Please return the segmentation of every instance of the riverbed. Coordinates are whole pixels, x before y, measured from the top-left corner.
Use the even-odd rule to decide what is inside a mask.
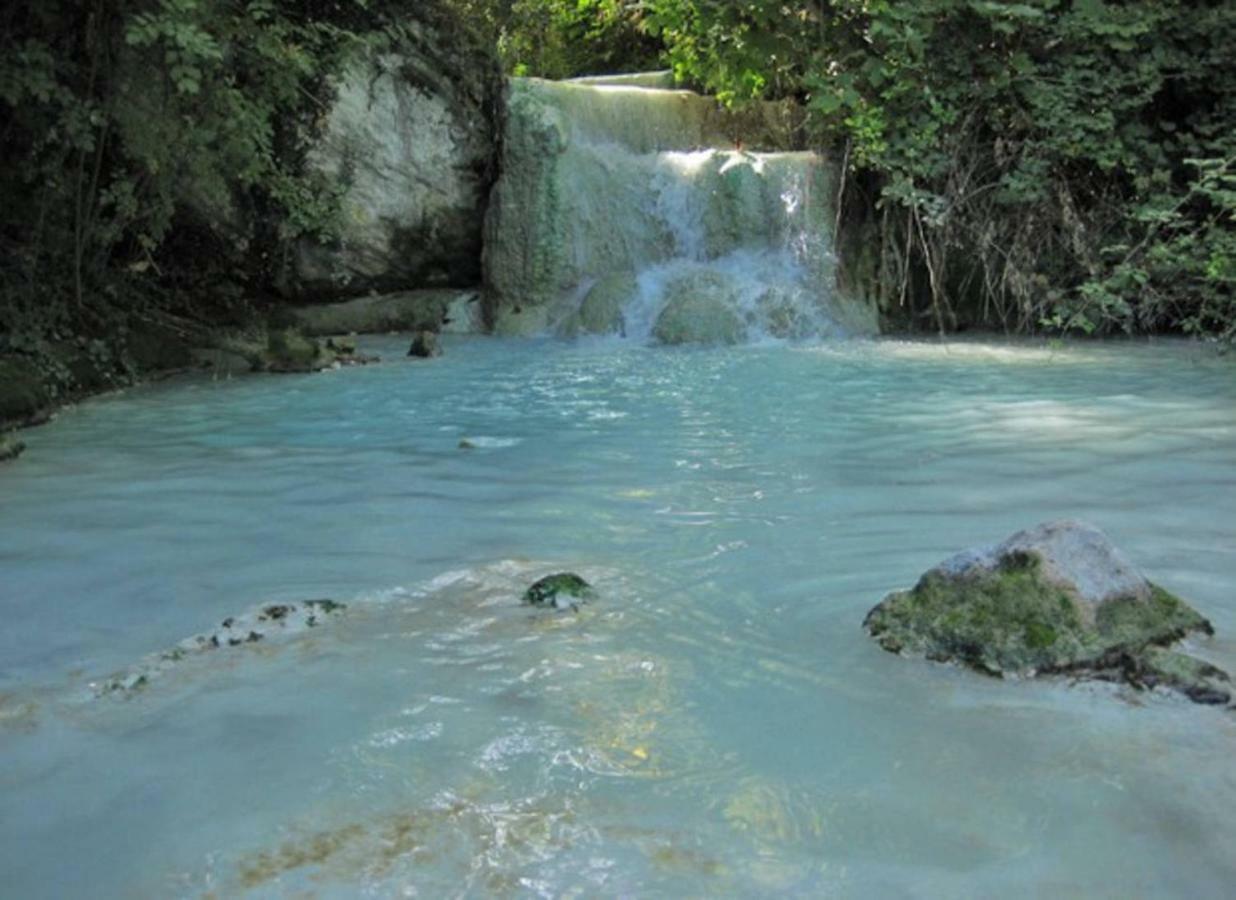
[[[448,338],[441,360],[404,360],[404,339],[363,340],[385,363],[316,375],[180,379],[88,401],[23,436],[28,454],[0,471],[0,893],[10,897],[405,896],[1227,896],[1236,873],[1236,718],[1171,695],[1060,681],[1010,683],[884,653],[860,629],[867,609],[947,555],[1050,518],[1079,517],[1100,526],[1147,574],[1206,613],[1219,633],[1195,649],[1236,672],[1236,364],[1199,344],[849,341],[704,349],[643,347],[632,342]],[[95,695],[106,676],[256,604],[328,597],[349,605],[344,615],[300,639],[194,659],[128,698]],[[520,592],[538,576],[566,568],[587,576],[598,596],[578,613],[544,614],[519,605]]]

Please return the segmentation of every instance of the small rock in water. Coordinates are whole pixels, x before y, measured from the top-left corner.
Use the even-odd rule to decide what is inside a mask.
[[[863,625],[882,647],[892,652],[922,655],[933,661],[954,661],[987,674],[1028,676],[1057,673],[1126,683],[1136,687],[1170,687],[1201,703],[1228,704],[1231,698],[1227,674],[1207,663],[1165,648],[1192,632],[1214,634],[1211,624],[1182,600],[1141,576],[1099,530],[1076,521],[1051,522],[1016,534],[998,546],[964,551],[925,573],[913,589],[892,593],[869,613]]]
[[[14,460],[24,452],[25,448],[25,444],[21,441],[10,435],[0,435],[0,462]]]
[[[421,330],[415,334],[407,355],[411,357],[424,358],[430,358],[442,355],[442,350],[436,333],[428,330]]]
[[[526,590],[523,596],[523,604],[540,608],[569,608],[576,611],[579,605],[591,599],[594,594],[592,587],[586,580],[574,573],[564,572],[546,576],[538,580]]]

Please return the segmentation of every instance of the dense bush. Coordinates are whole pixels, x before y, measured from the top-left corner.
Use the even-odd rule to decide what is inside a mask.
[[[810,106],[818,136],[848,162],[851,187],[871,187],[871,196],[849,195],[850,210],[878,208],[866,235],[879,243],[868,278],[887,308],[927,314],[942,329],[968,323],[1009,327],[1128,332],[1170,329],[1232,337],[1236,328],[1236,46],[1236,5],[1226,2],[1063,0],[798,0],[647,0],[647,26],[664,40],[677,73],[733,102],[778,95],[796,95]]]
[[[550,78],[564,78],[592,74],[605,74],[646,70],[659,65],[663,45],[643,28],[645,4],[640,0],[446,0],[460,17],[496,39],[498,50],[508,70],[514,74]]]

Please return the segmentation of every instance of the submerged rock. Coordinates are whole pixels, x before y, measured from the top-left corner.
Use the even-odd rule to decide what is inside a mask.
[[[442,352],[437,333],[429,330],[422,330],[415,335],[406,356],[420,358],[431,358],[441,356]]]
[[[0,693],[0,733],[7,731],[31,732],[38,726],[38,705],[33,701],[25,701],[9,693]]]
[[[721,273],[703,271],[683,276],[671,282],[666,291],[668,299],[653,328],[653,336],[663,344],[701,343],[710,344],[734,344],[746,339],[747,328],[737,311],[737,299],[735,287]]]
[[[234,649],[262,642],[286,640],[326,623],[346,609],[346,605],[329,599],[319,599],[292,603],[265,604],[240,615],[227,618],[215,629],[187,638],[169,649],[147,657],[131,668],[116,674],[93,686],[97,696],[112,695],[127,696],[143,689],[155,680],[189,659],[209,652]]]
[[[1211,624],[1182,600],[1141,576],[1099,530],[1079,522],[1060,520],[1017,533],[1000,545],[962,552],[925,573],[913,589],[890,594],[868,614],[864,626],[880,645],[891,652],[922,655],[934,661],[954,661],[988,674],[1025,676],[1058,673],[1123,682],[1137,687],[1163,685],[1180,691],[1198,702],[1228,703],[1227,673],[1191,657],[1162,649],[1193,632],[1214,634]]]
[[[559,609],[564,608],[577,609],[580,604],[587,602],[595,595],[590,584],[579,575],[569,572],[560,572],[543,577],[530,586],[523,595],[523,603],[534,607]]]
[[[25,444],[12,435],[0,435],[0,462],[10,461],[15,459],[23,453],[25,449]]]

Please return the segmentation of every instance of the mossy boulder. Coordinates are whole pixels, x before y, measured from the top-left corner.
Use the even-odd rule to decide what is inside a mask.
[[[257,368],[271,372],[312,372],[329,365],[330,361],[318,341],[305,335],[294,329],[272,330],[268,336],[265,352]]]
[[[6,435],[0,434],[0,462],[10,461],[16,459],[25,449],[25,444],[12,435]]]
[[[1140,575],[1099,530],[1079,522],[1065,521],[1044,524],[1016,534],[998,546],[962,552],[925,573],[912,590],[892,593],[868,614],[864,626],[883,648],[893,652],[924,656],[935,661],[953,661],[994,676],[1062,673],[1127,682],[1135,686],[1158,685],[1174,688],[1201,702],[1227,703],[1226,673],[1193,658],[1161,650],[1191,633],[1214,634],[1210,622],[1178,597]]]
[[[407,356],[417,358],[434,358],[442,355],[442,349],[437,334],[430,330],[421,330],[414,335]]]
[[[587,602],[595,595],[591,585],[579,575],[569,572],[560,572],[543,577],[530,586],[523,595],[523,603],[534,607],[558,609],[568,608],[577,609],[580,604]]]
[[[269,331],[264,346],[250,347],[242,343],[232,346],[248,358],[253,370],[277,373],[305,373],[346,366],[363,365],[378,361],[378,358],[357,352],[355,342],[348,338],[331,338],[324,343],[306,335],[297,328],[276,328]]]
[[[768,335],[782,340],[800,340],[820,335],[822,331],[820,317],[813,314],[804,297],[795,296],[795,292],[784,287],[773,287],[759,297],[755,310],[748,314],[748,321],[761,326]]]
[[[735,288],[722,274],[709,271],[700,271],[677,278],[668,285],[666,291],[667,301],[653,328],[653,336],[663,344],[703,343],[708,344],[737,344],[746,338],[748,328],[737,311],[738,299]]]
[[[634,272],[626,271],[605,276],[596,282],[585,296],[578,311],[571,315],[564,324],[562,330],[569,337],[580,333],[598,335],[603,334],[621,334],[624,330],[624,319],[623,310],[638,292],[638,283]]]

